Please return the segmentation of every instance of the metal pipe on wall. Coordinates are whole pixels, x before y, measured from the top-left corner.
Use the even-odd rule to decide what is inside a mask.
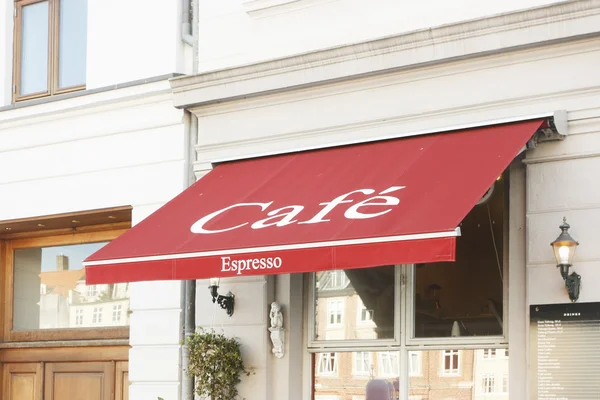
[[[189,363],[189,351],[186,344],[187,338],[194,334],[196,327],[195,316],[196,280],[181,281],[181,332],[180,336],[182,345],[181,354],[181,400],[194,400],[195,379],[187,374],[187,367]],[[187,44],[193,47],[193,57],[192,74],[198,73],[198,0],[182,0],[182,40]],[[184,110],[184,125],[185,138],[184,150],[186,159],[185,180],[184,185],[189,188],[196,180],[194,170],[194,163],[196,159],[196,147],[198,136],[198,119],[192,112]]]

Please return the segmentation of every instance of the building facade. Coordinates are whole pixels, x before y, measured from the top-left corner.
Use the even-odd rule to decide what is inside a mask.
[[[0,14],[5,27],[0,33],[0,188],[0,255],[2,291],[2,399],[58,399],[75,394],[88,399],[183,399],[185,372],[181,346],[185,301],[182,281],[162,281],[85,285],[84,259],[146,218],[217,165],[261,157],[444,132],[464,128],[552,117],[566,138],[529,143],[461,222],[455,262],[379,265],[368,268],[221,279],[219,291],[235,293],[235,313],[230,317],[212,301],[206,280],[198,280],[195,305],[196,326],[221,330],[240,339],[244,361],[256,373],[241,380],[240,395],[245,399],[363,400],[368,381],[385,380],[396,399],[535,399],[539,391],[530,332],[530,306],[569,304],[564,281],[558,273],[550,245],[564,216],[580,243],[574,267],[584,280],[578,305],[600,301],[594,287],[600,280],[596,225],[600,211],[600,195],[592,173],[600,161],[600,74],[600,4],[599,0],[492,2],[434,0],[407,5],[387,0],[370,1],[368,5],[354,0],[243,0],[143,3],[139,1],[4,1]],[[268,333],[270,303],[282,304],[285,333],[284,356],[275,357]],[[440,205],[449,199],[430,199]]]
[[[521,119],[558,110],[566,110],[568,134],[564,140],[543,142],[524,150],[498,179],[490,198],[475,206],[462,222],[455,264],[402,265],[336,272],[335,282],[348,282],[348,286],[334,294],[321,289],[319,275],[311,274],[221,279],[221,291],[235,293],[236,309],[232,318],[214,306],[202,280],[197,291],[196,323],[240,337],[246,362],[256,369],[256,374],[243,380],[240,394],[247,399],[363,399],[367,381],[379,377],[394,384],[399,399],[537,398],[530,334],[530,305],[571,303],[549,244],[557,237],[562,219],[566,216],[579,243],[574,267],[585,282],[578,303],[597,302],[598,294],[592,289],[599,279],[597,249],[592,244],[599,197],[588,172],[597,166],[598,107],[600,100],[594,84],[600,48],[596,21],[600,3],[592,1],[475,3],[429,1],[409,6],[387,1],[370,2],[368,7],[353,1],[300,1],[254,1],[200,2],[199,74],[172,79],[175,106],[192,111],[199,121],[195,172],[200,180],[214,165],[252,158],[450,130],[457,127]],[[275,300],[283,306],[287,350],[282,360],[273,356],[267,332],[269,304]],[[413,376],[419,362],[422,376]]]
[[[192,47],[182,41],[182,4],[178,2],[158,2],[149,7],[142,1],[49,0],[45,1],[0,1],[0,228],[1,362],[0,399],[29,400],[77,398],[111,400],[156,398],[157,388],[179,387],[179,283],[171,282],[150,288],[151,295],[144,298],[145,284],[86,285],[82,260],[187,187],[189,145],[184,128],[186,113],[173,107],[169,78],[192,71]],[[144,366],[156,359],[169,360],[159,377],[146,375]],[[151,326],[160,312],[163,325],[167,314],[174,333],[166,335]],[[158,301],[156,293],[163,294],[173,302]],[[144,8],[144,18],[136,18]]]

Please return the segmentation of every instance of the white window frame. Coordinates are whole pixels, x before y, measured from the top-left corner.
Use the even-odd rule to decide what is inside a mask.
[[[118,304],[119,305],[113,305],[112,312],[112,322],[119,322],[121,321],[122,313],[122,305]]]
[[[440,351],[441,367],[440,365],[441,376],[446,377],[455,377],[460,376],[462,372],[461,369],[462,354],[462,350],[458,349],[445,349]],[[448,371],[445,366],[446,357],[450,355],[451,365],[451,369]],[[457,358],[457,364],[456,368],[453,368],[453,357],[456,351]]]
[[[496,392],[495,387],[496,387],[495,376],[493,373],[485,373],[480,376],[481,393],[484,394],[491,394]]]
[[[373,364],[372,360],[372,356],[371,352],[367,351],[360,351],[352,353],[352,372],[353,376],[360,377],[369,377],[371,373],[372,364]],[[367,370],[365,371],[361,370],[357,368],[359,364],[359,358],[357,357],[359,354],[366,355],[367,359]],[[362,361],[364,362],[364,358]]]
[[[331,328],[339,327],[343,326],[344,322],[345,300],[346,299],[335,298],[331,299],[328,299],[327,304],[327,327],[333,327]],[[334,322],[331,321],[332,312],[336,312]],[[337,317],[339,313],[339,322],[337,322]],[[335,304],[335,307],[331,307]]]
[[[500,383],[501,385],[500,389],[501,393],[508,393],[509,391],[509,377],[508,373],[506,373],[502,375],[502,378]]]
[[[364,304],[360,298],[358,298],[357,301],[357,325],[362,325],[360,326],[368,325],[374,325],[373,320],[374,310],[367,309]],[[362,317],[363,311],[366,311],[370,318],[365,320]]]
[[[333,377],[338,375],[339,366],[338,353],[334,352],[327,352],[323,353],[320,353],[315,356],[317,357],[316,364],[316,375],[324,377]],[[322,359],[326,354],[328,361],[333,359],[333,371],[322,371],[321,368]]]
[[[93,311],[92,316],[92,323],[95,324],[100,324],[102,323],[103,315],[102,317],[103,312],[103,308],[101,307],[94,307],[92,311]]]
[[[78,326],[79,326],[83,325],[84,313],[83,309],[79,308],[78,307],[75,311],[75,325]]]
[[[383,377],[399,377],[401,371],[400,366],[400,359],[401,359],[399,351],[383,351],[376,353],[378,357],[378,364],[377,375]],[[394,361],[396,362],[397,370],[398,371],[394,372]],[[390,369],[389,371],[385,371],[386,364]],[[387,360],[384,360],[384,356],[387,356]]]
[[[408,350],[408,367],[409,377],[413,377],[422,376],[422,351]],[[413,356],[417,356],[413,358],[416,359],[416,364],[412,362]],[[418,367],[414,368],[415,364]]]
[[[482,359],[487,360],[494,360],[497,358],[498,354],[498,350],[502,350],[504,353],[504,349],[488,348],[484,348],[482,354]]]
[[[453,349],[474,351],[495,346],[498,355],[504,356],[498,351],[508,347],[509,318],[509,252],[519,255],[524,253],[525,248],[521,241],[509,239],[510,233],[519,237],[519,233],[509,229],[509,222],[515,226],[522,225],[526,222],[520,212],[525,200],[525,176],[523,167],[517,159],[511,166],[515,170],[506,174],[506,184],[511,186],[507,193],[507,207],[504,221],[504,252],[502,256],[503,274],[504,278],[502,316],[503,334],[496,336],[472,336],[425,338],[417,338],[414,334],[414,308],[412,291],[415,286],[415,265],[396,265],[395,286],[395,334],[393,339],[331,340],[316,339],[317,327],[315,323],[316,309],[316,295],[315,276],[312,272],[303,276],[306,298],[305,319],[306,323],[305,327],[307,355],[305,366],[306,377],[304,384],[313,388],[310,353],[338,351],[352,352],[368,350],[374,352],[400,350],[401,370],[399,393],[400,398],[407,397],[409,392],[409,386],[408,371],[408,355],[408,351],[418,351],[421,356],[424,351]],[[519,379],[510,391],[516,392],[527,383]],[[472,377],[474,386],[478,384],[476,377]],[[518,290],[512,285],[511,293]],[[319,301],[327,301],[325,295]],[[525,316],[517,312],[515,316]],[[307,393],[313,393],[311,388]],[[514,311],[514,304],[510,309]]]

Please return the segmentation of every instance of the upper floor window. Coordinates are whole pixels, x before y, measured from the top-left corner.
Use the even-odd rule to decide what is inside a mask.
[[[443,375],[448,376],[454,376],[460,374],[460,352],[457,350],[443,350]]]
[[[15,101],[23,100],[62,93],[85,88],[86,78],[87,16],[87,0],[15,0],[15,48],[13,93]]]
[[[486,359],[495,359],[496,357],[496,349],[484,349],[483,352],[483,358]]]

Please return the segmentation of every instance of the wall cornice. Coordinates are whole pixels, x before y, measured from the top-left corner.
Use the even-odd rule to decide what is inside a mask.
[[[188,108],[310,87],[337,82],[478,57],[596,36],[600,35],[600,0],[579,0],[562,2],[547,6],[514,12],[411,32],[366,42],[316,51],[299,55],[221,70],[204,72],[196,75],[170,79],[174,94],[174,105],[179,108]]]

